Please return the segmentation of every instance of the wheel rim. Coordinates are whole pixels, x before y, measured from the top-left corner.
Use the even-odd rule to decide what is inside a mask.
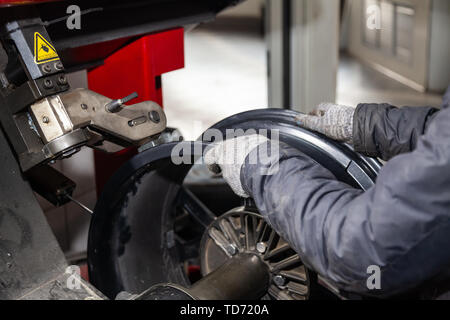
[[[143,291],[156,283],[167,282],[189,285],[185,262],[198,252],[194,250],[199,247],[201,236],[210,223],[225,211],[212,213],[193,192],[183,186],[183,180],[193,165],[175,166],[170,160],[171,153],[177,144],[171,143],[148,150],[138,155],[120,169],[107,184],[96,206],[89,233],[88,256],[90,278],[93,284],[109,297],[114,298],[117,293],[124,290],[135,293]],[[376,161],[355,154],[348,148],[317,134],[308,132],[295,126],[290,119],[293,113],[281,110],[259,110],[231,117],[214,126],[223,132],[229,128],[274,128],[280,130],[280,140],[300,149],[333,172],[339,180],[344,181],[356,187],[367,189],[374,183],[379,165]],[[197,226],[200,236],[194,241],[180,246],[178,233],[175,226],[179,216],[175,208],[181,204],[182,209]],[[333,151],[340,154],[342,163],[333,156]],[[271,295],[281,297],[275,291]],[[230,209],[237,206],[230,203]],[[206,144],[200,143],[204,149]]]
[[[309,274],[300,257],[285,240],[281,238],[259,214],[242,207],[231,211],[218,218],[208,227],[203,236],[200,250],[202,271],[203,276],[208,275],[234,256],[238,254],[251,254],[258,255],[266,264],[271,275],[271,283],[268,290],[268,297],[281,300],[304,300],[309,298]]]

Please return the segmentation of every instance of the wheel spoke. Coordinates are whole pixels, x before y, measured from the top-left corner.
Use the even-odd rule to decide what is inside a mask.
[[[227,256],[232,257],[234,253],[234,251],[236,247],[227,239],[226,238],[222,232],[215,228],[213,228],[209,230],[209,235],[213,240],[215,243]]]
[[[225,236],[229,239],[230,243],[231,243],[238,247],[241,247],[241,245],[238,237],[231,223],[227,220],[221,220],[219,224],[220,227]]]
[[[263,242],[268,241],[272,229],[271,228],[267,223],[268,222],[263,221],[263,225],[261,227],[261,231],[259,234],[258,242]]]
[[[268,252],[266,256],[265,257],[267,260],[277,256],[278,255],[288,250],[291,250],[291,248],[289,244],[287,243],[285,243]]]
[[[206,229],[216,218],[216,216],[189,190],[183,187],[180,191],[179,196],[179,201],[183,204],[183,208],[189,213],[189,215],[193,217],[195,221],[202,225]]]
[[[279,274],[284,277],[290,280],[301,283],[302,284],[307,284],[307,280],[306,275],[303,268],[303,270],[301,271],[296,271],[298,270],[292,271],[280,271]]]
[[[277,287],[277,286],[272,284],[269,288],[268,290],[268,294],[275,299],[280,300],[293,300],[293,298],[288,294],[287,290],[282,290]]]
[[[270,236],[267,245],[268,245],[268,249],[265,255],[264,254],[264,259],[267,259],[267,257],[270,253],[276,246],[280,238],[278,234],[273,230],[271,230]]]
[[[293,282],[290,282],[287,286],[287,287],[289,291],[299,295],[302,296],[304,296],[308,294],[308,287],[307,287],[304,285]]]
[[[245,230],[246,248],[249,250],[254,250],[256,245],[255,238],[256,219],[252,216],[246,216],[245,221]]]
[[[301,260],[299,256],[298,255],[294,255],[279,262],[273,265],[273,270],[274,272],[278,271],[282,269],[288,268],[295,265],[296,264],[301,263]]]

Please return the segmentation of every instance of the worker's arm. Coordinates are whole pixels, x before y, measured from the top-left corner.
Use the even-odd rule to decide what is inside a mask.
[[[411,151],[415,149],[419,137],[423,135],[432,116],[436,113],[437,109],[429,107],[407,107],[399,108],[386,104],[359,104],[355,112],[353,119],[353,143],[355,151],[374,157],[379,157],[384,160],[388,160],[397,155]]]
[[[356,292],[383,295],[389,295],[411,288],[450,267],[450,107],[439,113],[429,125],[424,135],[417,138],[417,145],[413,152],[397,156],[382,168],[375,186],[365,192],[353,188],[339,181],[327,170],[300,152],[284,145],[280,148],[279,170],[274,175],[260,175],[262,164],[250,164],[247,160],[265,144],[260,145],[250,153],[241,171],[241,180],[244,190],[253,197],[260,212],[270,223],[296,250],[308,265],[343,289]],[[368,277],[367,268],[372,265],[379,266],[381,270],[381,291],[369,291],[366,285]]]
[[[335,140],[353,144],[355,151],[374,157],[379,157],[387,161],[397,155],[414,150],[418,139],[424,132],[432,116],[436,113],[437,109],[429,107],[407,107],[399,108],[386,104],[359,104],[356,109],[346,106],[325,103],[318,106],[316,110],[309,115],[298,114],[297,121],[300,126],[320,132]]]

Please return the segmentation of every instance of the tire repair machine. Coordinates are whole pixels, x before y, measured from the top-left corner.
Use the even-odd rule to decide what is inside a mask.
[[[0,120],[1,124],[0,143],[0,299],[74,299],[103,298],[102,294],[83,280],[81,290],[68,290],[66,283],[71,275],[66,273],[67,262],[33,193],[34,191],[58,207],[70,201],[76,184],[48,164],[73,155],[84,145],[107,153],[96,152],[95,159],[98,191],[118,166],[135,153],[138,147],[155,144],[166,128],[166,118],[162,108],[161,74],[184,67],[183,36],[185,26],[212,19],[220,10],[237,1],[175,1],[171,0],[161,1],[72,1],[80,6],[85,14],[81,16],[82,28],[78,30],[67,30],[65,23],[66,9],[69,3],[62,1],[1,1],[0,2],[0,66]],[[65,71],[88,69],[89,89],[71,89]],[[132,101],[136,103],[125,108],[124,104]]]

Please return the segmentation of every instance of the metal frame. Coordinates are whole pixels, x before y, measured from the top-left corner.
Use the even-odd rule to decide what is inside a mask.
[[[292,106],[291,101],[291,88],[290,84],[291,72],[291,49],[290,34],[291,30],[290,15],[292,0],[280,0],[278,1],[266,0],[266,33],[268,73],[268,80],[269,106],[288,109]]]
[[[0,129],[0,141],[2,177],[0,181],[0,300],[9,299],[102,299],[104,296],[80,278],[80,290],[71,290],[65,285],[70,273],[66,274],[67,263],[64,256],[28,183],[23,176],[11,149],[2,131]]]
[[[339,31],[339,1],[315,0],[284,0],[276,1],[266,0],[267,15],[266,20],[267,29],[269,106],[290,109],[303,112],[310,112],[321,102],[334,102],[336,94],[336,83],[338,63]]]

